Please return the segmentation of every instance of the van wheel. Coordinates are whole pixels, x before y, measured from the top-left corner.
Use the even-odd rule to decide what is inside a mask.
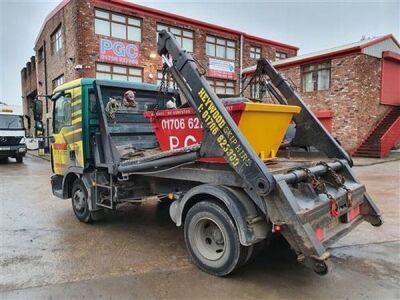
[[[72,191],[72,204],[73,210],[75,214],[79,221],[86,223],[90,223],[92,221],[91,214],[89,210],[88,201],[88,194],[86,189],[83,183],[80,179],[76,179],[73,184]]]
[[[188,212],[185,219],[184,236],[187,249],[194,263],[202,270],[210,274],[217,276],[224,276],[229,274],[239,267],[244,264],[249,255],[249,249],[252,247],[245,247],[240,244],[238,233],[234,223],[227,211],[221,206],[216,203],[209,201],[203,201],[194,205]]]
[[[19,163],[23,163],[23,158],[21,155],[20,157],[16,157],[16,162]]]

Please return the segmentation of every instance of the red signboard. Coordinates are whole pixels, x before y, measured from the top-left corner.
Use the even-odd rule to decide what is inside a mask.
[[[138,44],[107,39],[102,38],[100,41],[100,50],[99,59],[104,62],[127,65],[133,65],[135,66],[140,64],[141,55],[140,50]]]

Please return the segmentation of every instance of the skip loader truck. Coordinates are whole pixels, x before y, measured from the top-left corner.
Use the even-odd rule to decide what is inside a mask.
[[[266,85],[275,103],[252,102],[243,97],[219,99],[204,77],[204,68],[198,66],[190,54],[183,49],[171,33],[162,30],[158,40],[158,52],[164,61],[164,77],[160,85],[83,78],[56,87],[53,96],[53,142],[51,149],[53,175],[51,179],[53,194],[62,199],[72,199],[72,208],[80,222],[96,221],[106,209],[113,210],[126,203],[139,204],[156,195],[161,201],[170,201],[170,217],[177,226],[183,226],[185,243],[191,259],[202,270],[215,276],[226,276],[247,263],[259,244],[281,234],[285,238],[297,255],[298,261],[320,274],[328,273],[329,246],[365,220],[374,226],[380,226],[382,222],[379,210],[352,171],[352,160],[310,111],[285,78],[265,59],[259,60],[256,75],[265,79]],[[285,133],[292,120],[296,127],[295,136],[290,145],[298,155],[281,155],[279,149]],[[168,72],[179,89],[167,89],[165,77]]]

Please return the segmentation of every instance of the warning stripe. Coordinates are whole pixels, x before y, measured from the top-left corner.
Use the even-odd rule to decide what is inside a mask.
[[[81,110],[76,110],[78,111],[74,111],[72,114],[72,117],[80,116],[81,114]]]
[[[68,145],[64,143],[54,143],[52,146],[54,150],[67,150]]]
[[[75,134],[80,133],[82,132],[82,128],[80,128],[75,130],[74,130],[70,132],[64,134],[65,137]]]
[[[80,117],[76,118],[73,118],[71,122],[73,125],[74,125],[81,122],[82,120],[82,118]]]

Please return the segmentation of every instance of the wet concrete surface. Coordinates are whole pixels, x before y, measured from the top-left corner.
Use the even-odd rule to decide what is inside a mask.
[[[27,157],[24,164],[17,164],[11,159],[6,163],[0,164],[0,183],[1,223],[0,283],[1,299],[21,299],[92,298],[114,299],[137,298],[258,298],[273,299],[278,298],[359,299],[400,299],[400,161],[355,168],[360,180],[365,183],[370,194],[384,213],[385,224],[377,229],[365,223],[332,247],[334,269],[326,276],[319,276],[296,262],[296,258],[282,241],[276,241],[252,262],[228,278],[217,278],[203,273],[191,264],[185,252],[182,230],[169,221],[168,210],[154,202],[141,206],[125,206],[115,213],[109,213],[103,221],[90,225],[79,223],[73,213],[70,201],[58,199],[52,196],[50,186],[51,169],[48,162],[35,157]]]

